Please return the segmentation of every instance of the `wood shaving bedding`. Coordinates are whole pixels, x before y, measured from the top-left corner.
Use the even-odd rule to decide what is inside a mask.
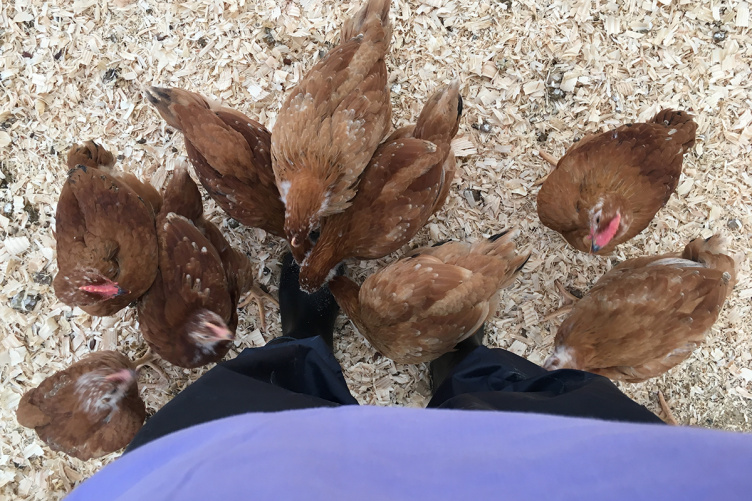
[[[426,98],[440,85],[459,76],[466,109],[457,140],[458,173],[446,206],[408,246],[413,247],[448,238],[480,238],[511,226],[521,228],[519,247],[534,252],[516,285],[502,292],[500,308],[487,330],[486,344],[509,349],[539,364],[549,354],[560,319],[541,320],[560,305],[553,280],[583,291],[617,262],[633,256],[679,250],[693,237],[724,233],[739,261],[738,282],[707,342],[686,361],[664,375],[644,383],[618,385],[631,397],[658,413],[657,391],[661,389],[680,424],[732,430],[752,431],[752,348],[750,264],[745,258],[752,228],[752,176],[750,172],[752,47],[748,1],[588,0],[394,0],[391,12],[396,31],[388,61],[395,128],[415,120]],[[191,0],[187,2],[68,0],[3,2],[0,17],[0,313],[0,428],[0,499],[58,499],[118,455],[83,462],[52,451],[14,420],[19,399],[26,390],[93,350],[117,348],[134,359],[145,351],[132,307],[111,318],[93,318],[56,300],[50,282],[56,271],[53,236],[55,205],[65,176],[64,155],[73,143],[93,138],[115,153],[126,168],[160,188],[176,165],[187,162],[181,134],[167,127],[141,95],[142,85],[179,86],[218,99],[272,128],[284,94],[337,40],[340,23],[358,7],[320,0]],[[540,225],[535,211],[536,181],[551,169],[536,153],[541,148],[557,157],[584,134],[651,117],[661,106],[693,111],[699,126],[697,146],[686,157],[679,189],[647,230],[606,258],[576,253],[560,236]],[[353,394],[364,404],[423,406],[431,395],[426,365],[401,366],[377,354],[341,316],[335,336],[335,350]],[[231,243],[250,253],[260,282],[276,293],[284,244],[261,231],[236,225],[206,196],[206,214],[221,226]],[[184,370],[160,362],[169,382],[147,367],[140,382],[150,415],[209,368]],[[241,312],[237,344],[228,357],[280,334],[276,309],[269,309],[269,333],[260,333],[254,305]],[[360,281],[401,254],[375,261],[349,263],[350,274]]]

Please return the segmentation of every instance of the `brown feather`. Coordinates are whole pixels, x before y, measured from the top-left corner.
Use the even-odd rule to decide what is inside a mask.
[[[159,212],[161,204],[161,197],[156,189],[149,183],[140,181],[137,177],[132,174],[124,172],[114,172],[115,160],[114,156],[104,148],[93,141],[89,140],[82,144],[73,146],[69,151],[67,155],[67,165],[69,169],[74,169],[79,165],[100,169],[117,178],[133,190],[147,205],[151,206],[152,212],[154,216]]]
[[[557,332],[554,353],[546,362],[546,368],[573,368],[594,372],[630,382],[638,382],[659,375],[683,361],[703,342],[706,334],[716,320],[727,295],[735,283],[734,262],[725,252],[719,236],[707,240],[698,239],[688,243],[683,257],[673,254],[639,258],[625,261],[603,276],[577,304]]]
[[[456,81],[436,92],[428,101],[415,126],[401,129],[390,136],[377,150],[362,175],[356,196],[345,211],[326,218],[323,222],[320,236],[312,251],[303,261],[300,277],[301,288],[313,292],[321,287],[332,269],[346,258],[377,259],[396,251],[412,239],[425,224],[430,216],[442,206],[455,172],[454,156],[450,144],[457,131],[461,112],[461,98],[459,94],[459,83]]]
[[[207,310],[219,318],[211,323],[223,323],[233,334],[237,326],[237,306],[240,295],[252,286],[252,269],[248,258],[232,248],[216,226],[203,217],[202,201],[197,187],[185,169],[177,168],[165,191],[163,209],[158,218],[157,227],[160,246],[159,274],[153,285],[138,306],[139,319],[144,337],[156,353],[171,363],[188,368],[195,367],[220,360],[230,347],[231,339],[226,339],[205,347],[192,335],[200,321],[209,321]]]
[[[115,162],[114,156],[108,151],[93,141],[89,140],[82,144],[77,144],[70,148],[67,155],[67,163],[68,169],[74,169],[79,165],[83,165],[90,168],[103,168],[108,169],[114,166]]]
[[[370,20],[372,17],[377,16],[380,20],[385,33],[385,38],[390,41],[392,28],[389,18],[389,13],[391,0],[368,0],[355,15],[344,22],[341,30],[340,43],[348,40],[364,32],[366,21]]]
[[[160,222],[160,271],[153,286],[140,302],[138,307],[139,321],[144,338],[158,355],[169,362],[182,367],[192,368],[218,361],[226,354],[230,344],[229,340],[221,342],[210,350],[202,351],[190,334],[195,313],[207,310],[215,313],[226,323],[230,322],[234,308],[220,257],[209,241],[190,221],[181,216],[172,213]]]
[[[356,15],[356,19],[345,24],[343,35],[358,31],[358,36],[344,39],[307,73],[288,95],[278,114],[271,145],[273,167],[278,188],[285,204],[285,233],[296,261],[300,263],[311,247],[310,234],[319,227],[321,218],[342,212],[349,206],[356,192],[358,180],[388,128],[391,120],[391,103],[387,86],[387,74],[384,58],[388,50],[391,34],[391,26],[388,21],[389,3],[382,0],[370,0],[368,5]]]
[[[609,254],[616,246],[634,237],[647,227],[657,212],[667,201],[676,188],[682,169],[683,156],[694,143],[697,125],[685,111],[661,110],[651,122],[623,126],[613,130],[585,138],[575,145],[560,159],[556,168],[547,178],[538,195],[538,213],[542,223],[560,233],[573,247],[585,252],[591,251],[591,227],[597,224],[600,231],[619,213],[621,220],[615,234],[597,253]]]
[[[34,429],[40,438],[51,448],[84,460],[98,457],[125,447],[130,442],[142,425],[146,415],[145,406],[139,395],[134,368],[127,358],[113,350],[93,353],[62,371],[58,372],[47,378],[37,387],[29,391],[22,397],[16,415],[20,425]],[[109,375],[123,370],[132,371],[129,379],[122,382],[122,387],[104,378]]]
[[[118,177],[92,165],[99,161],[108,162],[103,168],[108,169],[112,162],[112,155],[92,141],[83,146],[74,146],[69,154],[68,162],[75,165],[61,191],[56,214],[56,229],[58,272],[53,283],[56,295],[66,304],[80,307],[89,314],[103,316],[112,315],[143,295],[153,282],[157,268],[157,242],[154,224],[153,207]],[[107,299],[97,294],[80,290],[81,286],[100,285],[107,281],[117,283],[125,292]],[[130,181],[142,184],[134,178]]]
[[[524,264],[528,256],[517,256],[513,240],[515,232],[470,244],[456,242],[446,243],[438,247],[425,248],[388,266],[366,279],[359,291],[354,283],[342,277],[335,277],[330,283],[330,289],[343,310],[348,314],[362,335],[382,354],[400,363],[418,363],[432,360],[453,349],[456,344],[472,334],[495,312],[498,305],[500,289],[511,282]]]
[[[153,87],[147,92],[147,97],[167,123],[183,132],[188,156],[200,181],[209,194],[228,215],[245,225],[260,228],[277,236],[283,236],[284,210],[271,165],[271,135],[265,127],[237,111],[214,105],[198,94],[175,88],[161,88]]]

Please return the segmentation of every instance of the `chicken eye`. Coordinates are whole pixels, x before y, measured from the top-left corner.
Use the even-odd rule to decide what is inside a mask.
[[[596,219],[596,223],[599,224],[600,222],[600,216],[597,216]]]
[[[316,230],[311,231],[308,236],[309,240],[313,243],[315,244],[318,240],[320,236],[320,229],[316,229]]]

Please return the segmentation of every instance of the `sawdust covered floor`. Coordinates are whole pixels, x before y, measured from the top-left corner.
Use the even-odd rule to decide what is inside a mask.
[[[731,430],[752,430],[752,329],[749,325],[752,287],[746,254],[751,230],[749,154],[752,132],[749,5],[742,1],[638,0],[393,1],[395,33],[389,64],[395,127],[413,120],[437,85],[459,76],[467,110],[455,145],[461,162],[448,204],[411,245],[449,238],[479,238],[513,225],[521,229],[520,246],[534,253],[517,284],[505,292],[486,341],[540,363],[548,355],[559,320],[544,323],[541,318],[558,306],[553,280],[583,291],[616,262],[632,256],[678,250],[691,238],[722,232],[741,261],[738,282],[706,344],[680,366],[645,384],[620,386],[637,401],[658,412],[656,392],[662,390],[680,423]],[[179,86],[217,98],[271,127],[284,94],[337,41],[339,24],[358,6],[318,0],[271,1],[112,2],[29,0],[3,3],[0,30],[0,168],[0,246],[1,390],[0,499],[57,499],[115,457],[85,463],[48,450],[31,431],[17,427],[14,413],[23,392],[93,350],[117,348],[132,358],[144,352],[132,307],[112,318],[92,318],[57,301],[49,284],[56,271],[53,233],[55,204],[65,176],[64,155],[73,142],[93,138],[105,144],[128,169],[161,187],[174,166],[186,160],[181,136],[167,127],[140,95],[141,85]],[[573,252],[558,235],[540,226],[535,213],[535,181],[549,170],[535,153],[540,148],[558,156],[583,134],[650,117],[664,105],[694,111],[699,126],[697,147],[687,155],[678,191],[648,230],[607,259]],[[423,406],[429,393],[425,366],[399,366],[375,354],[341,317],[335,347],[351,389],[363,404]],[[283,243],[231,221],[207,198],[206,207],[234,244],[248,252],[258,269],[258,280],[275,293]],[[161,364],[169,380],[146,368],[141,390],[151,414],[204,371],[184,370]],[[269,311],[270,333],[261,334],[254,305],[242,312],[236,352],[279,335],[277,311]],[[350,273],[360,280],[396,256],[376,262],[350,264]]]

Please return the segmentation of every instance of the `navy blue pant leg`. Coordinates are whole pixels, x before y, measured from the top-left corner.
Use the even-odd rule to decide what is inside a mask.
[[[285,410],[357,404],[347,387],[339,364],[322,338],[317,336],[303,339],[277,338],[263,347],[245,349],[238,357],[218,364],[171,400],[147,421],[128,447],[126,452],[173,432],[212,420],[249,412],[273,412]]]
[[[657,416],[625,395],[607,378],[583,371],[564,369],[550,372],[508,351],[480,346],[471,352],[454,369],[436,390],[428,406],[434,408],[490,410],[529,412],[596,418],[607,420],[654,423],[663,423]]]

